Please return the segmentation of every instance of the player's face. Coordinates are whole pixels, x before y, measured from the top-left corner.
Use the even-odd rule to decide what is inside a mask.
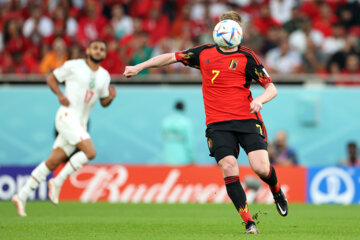
[[[106,56],[106,45],[102,42],[92,42],[88,48],[87,47],[86,53],[92,61],[97,62],[95,63],[100,63]]]

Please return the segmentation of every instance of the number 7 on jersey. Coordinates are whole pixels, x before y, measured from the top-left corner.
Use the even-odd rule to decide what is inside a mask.
[[[219,70],[212,70],[212,74],[215,74],[211,80],[211,81],[213,85],[214,81],[218,76],[220,72]]]

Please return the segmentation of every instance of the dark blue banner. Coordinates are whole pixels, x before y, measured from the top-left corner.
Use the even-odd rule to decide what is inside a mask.
[[[18,192],[25,183],[28,178],[29,178],[32,171],[35,167],[0,167],[0,200],[10,200],[12,196]],[[29,200],[47,200],[47,182],[42,182],[39,187],[34,193],[34,194],[29,197]],[[47,179],[51,178],[51,173],[47,178]]]
[[[323,204],[329,204],[333,203],[338,204],[360,204],[360,168],[340,167],[314,168],[308,168],[308,203]]]

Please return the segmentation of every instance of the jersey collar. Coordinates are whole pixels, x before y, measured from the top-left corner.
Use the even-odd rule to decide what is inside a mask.
[[[223,52],[217,44],[216,47],[217,50],[220,54],[229,55],[233,54],[238,53],[240,45],[239,47],[238,45],[238,50],[237,51],[229,52]]]
[[[85,58],[86,65],[93,71],[97,71],[98,70],[100,66],[99,65],[96,69],[92,68],[88,62],[88,60],[89,59]]]

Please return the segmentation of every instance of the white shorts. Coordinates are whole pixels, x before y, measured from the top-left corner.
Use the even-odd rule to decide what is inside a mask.
[[[62,148],[65,152],[68,157],[74,152],[76,148],[76,144],[82,141],[91,138],[85,127],[81,125],[80,121],[78,119],[70,110],[64,109],[59,109],[56,115],[55,126],[59,134],[54,142],[53,149],[59,148],[58,147]]]

